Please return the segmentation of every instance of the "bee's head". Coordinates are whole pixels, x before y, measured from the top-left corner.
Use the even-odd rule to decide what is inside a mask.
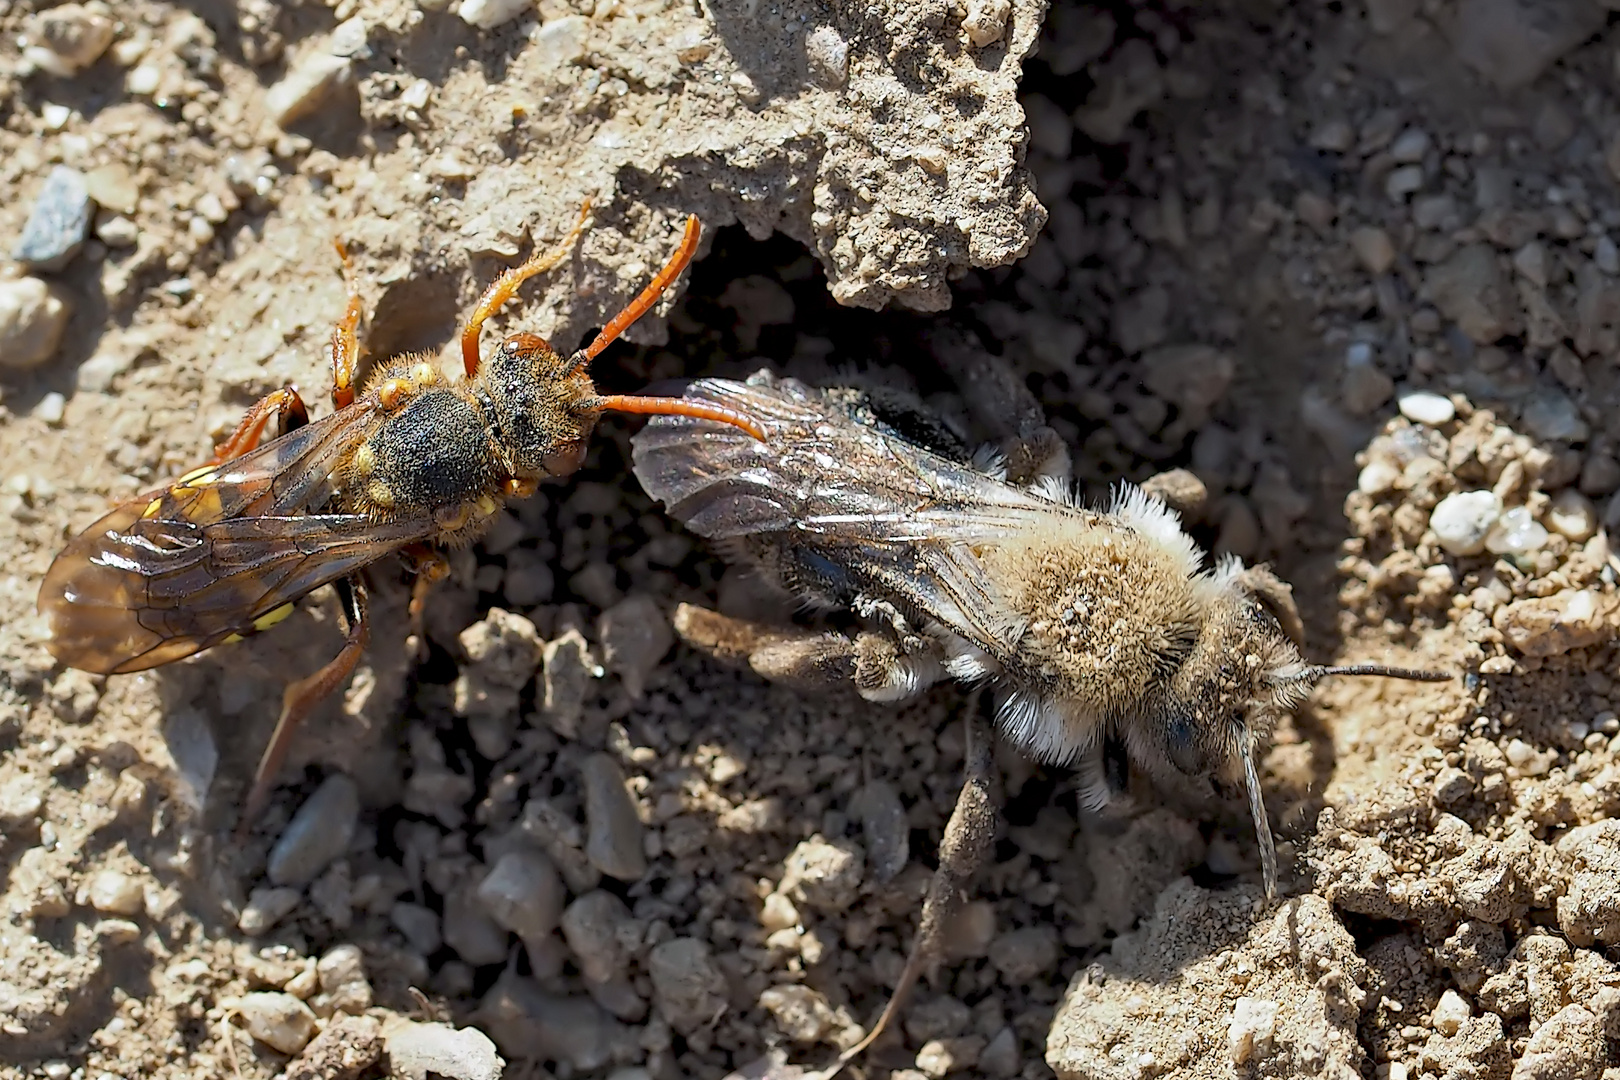
[[[1368,664],[1336,667],[1307,664],[1298,652],[1303,629],[1289,586],[1263,566],[1246,569],[1235,559],[1227,559],[1208,577],[1204,623],[1193,648],[1169,684],[1154,721],[1140,736],[1159,745],[1149,747],[1184,773],[1234,783],[1242,778],[1258,837],[1267,894],[1274,894],[1276,881],[1275,851],[1259,783],[1257,763],[1258,747],[1282,716],[1299,706],[1320,679],[1329,675],[1373,675],[1427,681],[1445,681],[1448,674]]]
[[[559,355],[545,339],[528,332],[509,335],[479,369],[472,388],[493,421],[492,434],[516,477],[530,479],[569,475],[582,466],[589,438],[601,410],[584,364]]]

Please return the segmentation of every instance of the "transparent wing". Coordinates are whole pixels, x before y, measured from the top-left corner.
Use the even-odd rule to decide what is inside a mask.
[[[166,489],[119,505],[67,544],[48,570],[39,595],[39,608],[50,626],[52,653],[62,662],[91,672],[120,673],[162,665],[256,628],[255,624],[305,594],[433,532],[431,518],[378,523],[362,516],[302,513],[316,500],[324,499],[331,470],[366,435],[373,409],[358,405],[303,427],[221,467],[197,470]]]
[[[744,383],[714,379],[698,380],[686,393],[745,412],[766,430],[763,442],[724,425],[681,417],[657,417],[633,439],[633,469],[644,489],[696,533],[714,539],[765,538],[800,549],[807,548],[994,653],[1005,654],[1023,633],[975,554],[983,545],[1002,542],[1033,526],[1050,527],[1054,521],[1083,528],[1095,515],[1001,482],[899,438],[869,422],[844,403],[793,380],[760,375]]]

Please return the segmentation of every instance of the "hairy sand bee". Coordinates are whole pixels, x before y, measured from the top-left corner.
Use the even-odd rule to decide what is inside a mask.
[[[593,427],[604,410],[701,415],[758,436],[758,425],[725,407],[680,399],[598,394],[586,369],[591,361],[653,305],[694,256],[701,232],[697,218],[689,218],[680,248],[637,298],[607,325],[590,345],[565,358],[535,333],[513,333],[481,362],[479,331],[522,284],[565,258],[583,231],[590,204],[559,246],[501,274],[485,291],[459,337],[466,378],[452,383],[428,354],[403,354],[382,364],[355,390],[361,304],[351,264],[341,245],[348,305],[329,343],[334,412],[311,423],[297,389],[285,387],[257,402],[208,463],[160,489],[122,503],[68,542],[46,573],[38,598],[55,658],[68,666],[108,674],[145,670],[269,628],[289,614],[295,601],[325,583],[338,586],[348,637],[339,655],[314,674],[287,686],[277,727],[261,759],[242,817],[244,826],[257,816],[301,719],[352,675],[369,636],[362,568],[394,552],[404,553],[417,570],[410,611],[418,641],[425,591],[449,570],[434,546],[468,544],[480,535],[506,500],[529,496],[542,478],[569,475],[581,467]],[[261,442],[271,420],[280,422],[280,436]]]
[[[677,615],[682,636],[714,653],[744,660],[764,676],[798,684],[849,681],[870,701],[899,701],[944,678],[994,687],[1000,699],[995,718],[1004,737],[1040,760],[1077,767],[1085,804],[1097,809],[1122,795],[1131,764],[1149,775],[1179,772],[1246,788],[1269,896],[1276,888],[1275,852],[1256,768],[1257,750],[1276,721],[1327,675],[1376,675],[1439,682],[1445,674],[1376,665],[1324,666],[1305,662],[1299,650],[1303,629],[1288,586],[1268,571],[1227,555],[1208,567],[1174,510],[1140,488],[1121,483],[1106,510],[1086,509],[1072,497],[1062,455],[1042,453],[1026,484],[1008,483],[1004,456],[922,445],[907,435],[923,429],[865,391],[815,389],[762,371],[743,382],[702,378],[689,386],[687,399],[747,415],[766,433],[759,441],[697,418],[657,418],[632,439],[634,471],[645,490],[688,528],[811,607],[854,611],[872,628],[855,635],[760,626],[688,606]],[[942,846],[940,869],[952,878],[933,903],[944,904],[973,873],[960,860],[983,858],[994,823],[969,753],[969,783]],[[913,961],[942,917],[925,909]]]

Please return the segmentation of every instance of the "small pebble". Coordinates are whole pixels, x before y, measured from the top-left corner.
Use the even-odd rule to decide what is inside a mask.
[[[351,59],[323,50],[316,50],[299,59],[280,80],[267,91],[264,100],[266,112],[277,126],[284,129],[320,109],[337,88],[351,79]]]
[[[511,21],[528,10],[534,10],[533,0],[463,0],[458,9],[459,17],[469,25],[479,30],[489,30]]]
[[[353,780],[342,774],[329,775],[296,813],[274,845],[268,857],[267,876],[275,885],[304,885],[311,881],[348,847],[353,838],[360,810],[358,790]]]
[[[801,916],[791,899],[778,891],[768,895],[763,903],[760,916],[760,924],[768,933],[797,927],[801,921]]]
[[[1455,406],[1450,399],[1439,394],[1428,391],[1410,391],[1401,394],[1398,399],[1398,407],[1402,415],[1413,422],[1435,427],[1451,422],[1456,416]]]
[[[256,1040],[283,1054],[295,1054],[302,1050],[315,1033],[316,1016],[305,1003],[292,995],[282,992],[257,992],[244,995],[236,1007],[247,1032]]]
[[[838,911],[848,908],[854,901],[864,878],[865,856],[860,846],[843,839],[828,841],[818,835],[800,843],[788,857],[780,889],[796,901],[817,910]]]
[[[1450,766],[1441,769],[1436,777],[1433,789],[1436,800],[1444,805],[1451,805],[1467,797],[1473,790],[1473,782],[1469,774]]]
[[[1430,137],[1420,129],[1407,129],[1396,138],[1389,148],[1389,156],[1396,162],[1402,164],[1413,164],[1421,162],[1427,153],[1431,145]]]
[[[1358,474],[1357,489],[1364,494],[1375,496],[1390,491],[1402,475],[1402,470],[1389,461],[1382,459],[1376,459],[1368,463]]]
[[[541,714],[550,727],[565,738],[575,738],[579,721],[592,679],[599,677],[602,673],[591,657],[588,643],[578,630],[571,629],[545,645],[542,655],[543,661]]]
[[[653,948],[647,956],[647,967],[660,1013],[678,1033],[689,1034],[714,1022],[726,1008],[726,980],[713,961],[708,943],[698,938],[674,938]]]
[[[50,272],[63,269],[80,250],[88,234],[93,208],[84,176],[77,170],[63,165],[53,167],[38,195],[12,257],[33,269]]]
[[[916,1069],[931,1080],[942,1080],[953,1072],[970,1071],[976,1068],[985,1045],[985,1039],[981,1036],[960,1037],[929,1040],[918,1052],[915,1059]]]
[[[1364,227],[1354,230],[1349,239],[1352,250],[1361,264],[1370,274],[1379,275],[1386,273],[1393,267],[1397,254],[1392,241],[1384,229],[1373,227]]]
[[[281,1080],[352,1080],[366,1073],[382,1056],[381,1024],[373,1017],[347,1016],[334,1019],[310,1042],[296,1059],[289,1064]]]
[[[574,14],[548,20],[532,37],[534,62],[542,68],[560,68],[583,60],[591,23],[582,15]]]
[[[890,881],[908,864],[909,856],[910,822],[906,809],[894,787],[885,781],[874,780],[858,789],[851,801],[851,812],[860,818],[867,860],[873,880],[881,884]]]
[[[444,901],[443,926],[444,942],[465,962],[476,967],[500,962],[507,957],[509,950],[509,935],[490,915],[477,896],[477,889],[469,882],[449,894]]]
[[[647,863],[643,843],[643,828],[635,803],[626,786],[625,778],[616,761],[606,753],[596,753],[585,759],[579,768],[584,789],[587,832],[585,851],[590,862],[604,874],[622,881],[636,881],[647,872]]]
[[[559,923],[566,897],[562,881],[552,861],[539,852],[519,849],[504,854],[477,888],[477,898],[494,921],[529,941],[539,941],[554,931]]]
[[[1573,400],[1560,390],[1550,387],[1539,387],[1526,398],[1521,408],[1521,423],[1526,433],[1540,440],[1552,441],[1577,442],[1585,438],[1588,428]]]
[[[131,219],[120,215],[114,215],[106,218],[96,226],[96,236],[109,247],[117,249],[132,247],[137,243],[140,235],[139,228]]]
[[[1512,648],[1525,656],[1553,656],[1596,643],[1611,636],[1616,604],[1613,598],[1590,589],[1567,589],[1549,596],[1525,598],[1498,608],[1492,615],[1492,625],[1501,633]]]
[[[995,1080],[1008,1080],[1019,1072],[1021,1060],[1017,1035],[1010,1026],[1004,1026],[992,1037],[979,1057],[978,1068],[982,1074]]]
[[[142,912],[144,905],[144,889],[140,880],[134,876],[114,870],[105,870],[95,873],[82,888],[78,901],[82,905],[87,905],[100,913],[129,916]]]
[[[437,952],[444,942],[438,914],[431,909],[415,903],[402,901],[394,903],[390,910],[390,920],[405,936],[412,949],[422,956],[427,957]]]
[[[811,31],[805,38],[806,59],[811,79],[825,89],[838,89],[846,85],[848,69],[848,45],[834,26],[822,25]]]
[[[26,370],[40,366],[56,355],[71,314],[71,308],[62,292],[36,277],[22,277],[0,282],[0,369]]]
[[[604,667],[619,676],[632,700],[642,697],[648,679],[674,644],[675,635],[661,606],[647,594],[633,594],[601,613],[598,624],[598,640],[602,642]]]
[[[787,984],[770,987],[760,994],[759,1005],[770,1014],[783,1034],[795,1042],[811,1044],[821,1039],[834,1025],[836,1018],[824,995],[810,986]]]
[[[631,918],[631,913],[618,896],[598,888],[581,896],[568,906],[560,919],[563,936],[587,980],[597,983],[606,983],[625,973],[629,960],[620,931]]]
[[[272,928],[297,907],[302,895],[296,888],[274,887],[262,887],[252,890],[238,918],[238,927],[241,932],[251,937],[261,936]]]
[[[1519,555],[1537,551],[1547,543],[1548,532],[1531,514],[1526,507],[1513,507],[1501,515],[1486,536],[1485,548],[1494,554]]]
[[[115,37],[115,27],[112,20],[82,4],[68,3],[40,12],[28,24],[27,39],[37,47],[29,50],[28,57],[49,73],[61,77],[69,77],[93,64],[106,50]]]
[[[1502,513],[1502,502],[1493,492],[1478,490],[1454,493],[1442,500],[1431,513],[1430,526],[1441,546],[1449,553],[1460,556],[1476,555],[1484,550],[1486,538]]]
[[[1597,511],[1592,501],[1577,490],[1566,488],[1553,497],[1545,515],[1547,525],[1555,532],[1577,543],[1582,543],[1595,534],[1597,526]]]
[[[1436,1031],[1448,1037],[1454,1035],[1472,1015],[1472,1010],[1466,999],[1452,989],[1447,989],[1442,995],[1432,1014],[1432,1022]]]
[[[1036,978],[1056,966],[1059,958],[1060,945],[1055,927],[1044,925],[1036,925],[1013,930],[998,937],[989,951],[991,962],[1001,974],[1005,985],[1021,986],[1034,982]]]
[[[472,1027],[457,1029],[446,1024],[405,1021],[387,1025],[382,1031],[391,1075],[406,1080],[427,1080],[431,1077],[442,1077],[446,1080],[500,1080],[505,1063],[499,1055],[495,1044],[487,1035]]]
[[[1384,186],[1387,197],[1393,202],[1401,202],[1407,197],[1422,189],[1425,179],[1424,171],[1421,165],[1407,165],[1392,170],[1386,177]]]
[[[121,214],[132,214],[137,209],[140,189],[138,181],[126,166],[114,163],[93,169],[84,175],[84,183],[88,194],[100,207]]]
[[[1268,1048],[1275,1033],[1278,1005],[1275,1001],[1245,996],[1238,999],[1234,1007],[1228,1033],[1228,1049],[1233,1065],[1243,1066]]]
[[[45,423],[52,426],[60,425],[65,415],[65,398],[61,393],[53,391],[43,396],[33,410],[31,415]]]
[[[506,971],[482,999],[473,1019],[480,1029],[486,1031],[508,1057],[565,1062],[577,1072],[589,1072],[602,1068],[612,1057],[616,1023],[603,1009],[588,997],[564,997],[542,991],[534,980]]]

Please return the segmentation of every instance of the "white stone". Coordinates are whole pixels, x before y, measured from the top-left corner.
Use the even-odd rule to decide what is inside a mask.
[[[1546,544],[1548,537],[1547,529],[1536,521],[1527,508],[1521,506],[1510,509],[1502,514],[1486,536],[1485,548],[1494,554],[1517,555],[1537,551]]]
[[[279,992],[248,993],[238,1002],[237,1010],[249,1035],[282,1054],[295,1054],[302,1050],[314,1034],[316,1023],[315,1015],[306,1004],[290,994]]]
[[[1502,513],[1501,499],[1489,490],[1478,490],[1451,494],[1443,499],[1431,513],[1430,524],[1440,545],[1450,554],[1462,556],[1478,554],[1483,551],[1486,538]]]
[[[1362,469],[1358,476],[1357,489],[1364,494],[1374,496],[1382,494],[1392,489],[1401,475],[1401,470],[1388,461],[1380,459],[1372,461]]]
[[[56,353],[71,314],[71,309],[64,296],[40,278],[23,277],[0,283],[0,368],[19,370],[34,368],[50,360]]]
[[[1442,995],[1433,1013],[1432,1022],[1435,1029],[1440,1035],[1453,1036],[1472,1015],[1471,1007],[1467,1001],[1453,989],[1447,989]]]
[[[525,11],[534,9],[533,0],[463,0],[458,10],[459,17],[469,25],[481,30],[489,30],[513,20]]]
[[[1428,391],[1410,391],[1398,395],[1398,406],[1402,415],[1413,422],[1433,426],[1438,426],[1449,422],[1455,418],[1456,412],[1454,404],[1447,398],[1439,394]]]
[[[1250,997],[1241,997],[1235,1004],[1228,1032],[1228,1042],[1231,1059],[1235,1065],[1243,1065],[1253,1059],[1257,1052],[1262,1052],[1271,1041],[1275,1032],[1278,1004],[1274,1001]]]

